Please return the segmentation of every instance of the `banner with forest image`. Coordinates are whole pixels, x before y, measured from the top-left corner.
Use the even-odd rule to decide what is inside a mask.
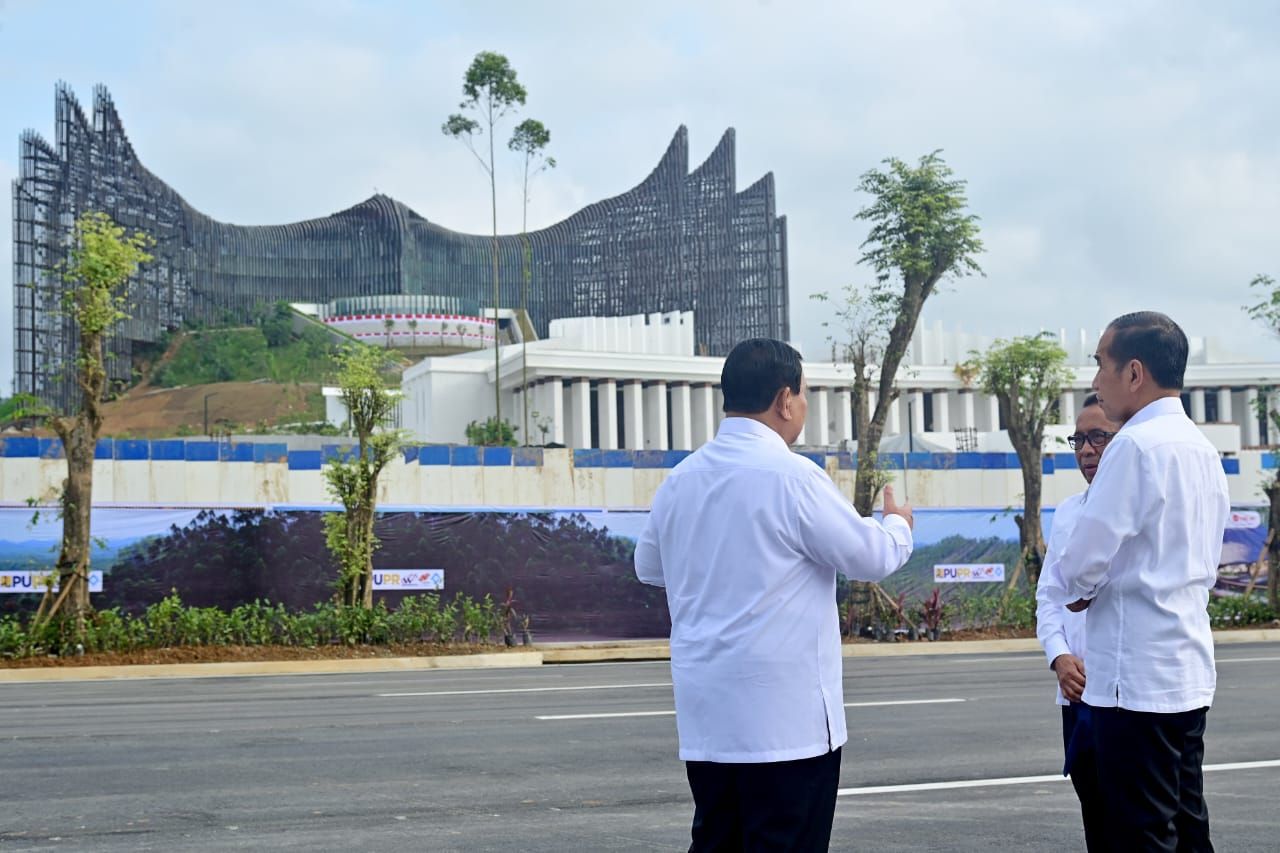
[[[478,600],[487,594],[502,601],[509,587],[540,641],[667,637],[669,623],[663,590],[638,583],[631,568],[634,545],[648,515],[643,511],[566,510],[530,511],[450,511],[446,509],[393,509],[380,513],[376,529],[383,544],[374,557],[375,572],[443,572],[443,597],[462,593]],[[225,608],[260,599],[302,610],[332,598],[336,569],[324,545],[322,508],[229,508],[95,507],[92,569],[103,572],[103,592],[92,595],[95,606],[137,612],[176,590],[185,604]],[[884,583],[887,592],[915,603],[934,589],[934,565],[995,563],[1013,567],[1019,549],[1013,509],[916,509],[915,552],[907,565]],[[0,509],[0,593],[8,575],[47,570],[54,561],[62,525],[53,512],[6,506]],[[1265,514],[1241,507],[1224,540],[1222,589],[1226,592],[1257,557],[1265,539]],[[944,598],[954,601],[997,594],[997,584],[942,584]],[[0,594],[0,613],[35,610],[38,594]],[[389,591],[375,594],[392,607],[411,592]],[[1045,511],[1045,528],[1051,530],[1052,510]]]

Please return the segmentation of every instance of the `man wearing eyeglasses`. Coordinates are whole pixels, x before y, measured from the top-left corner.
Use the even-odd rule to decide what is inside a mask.
[[[1124,424],[1109,444],[1059,560],[1062,588],[1049,598],[1074,610],[1090,609],[1086,627],[1088,674],[1082,697],[1087,706],[1104,809],[1104,831],[1111,848],[1118,851],[1212,851],[1202,772],[1206,718],[1217,686],[1214,651],[1207,611],[1208,594],[1215,582],[1230,499],[1219,453],[1185,413],[1180,398],[1189,346],[1185,334],[1168,316],[1154,312],[1140,312],[1113,319],[1098,343],[1093,387],[1108,418]]]
[[[1062,708],[1063,739],[1066,756],[1065,774],[1069,774],[1081,805],[1087,849],[1095,852],[1108,850],[1103,829],[1102,806],[1088,724],[1088,712],[1080,702],[1086,683],[1085,646],[1085,612],[1073,613],[1064,606],[1051,600],[1051,590],[1062,588],[1060,565],[1063,549],[1088,494],[1087,489],[1061,501],[1056,507],[1044,565],[1037,587],[1037,636],[1058,681],[1057,702]],[[1074,452],[1078,468],[1088,484],[1092,483],[1104,450],[1120,426],[1109,420],[1099,405],[1097,395],[1089,394],[1075,422],[1075,431],[1067,440]]]

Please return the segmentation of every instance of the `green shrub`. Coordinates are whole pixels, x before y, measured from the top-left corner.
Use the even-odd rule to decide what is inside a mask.
[[[1269,623],[1278,618],[1276,612],[1270,608],[1265,600],[1257,598],[1240,596],[1226,596],[1222,597],[1211,597],[1208,604],[1208,611],[1211,624],[1215,627],[1226,627]]]
[[[18,614],[0,617],[0,658],[17,658],[40,654],[73,655],[81,645],[85,652],[119,652],[180,646],[265,645],[312,647],[323,644],[376,645],[425,642],[452,643],[460,636],[465,642],[488,643],[501,628],[501,615],[490,594],[478,602],[460,593],[446,603],[436,593],[406,597],[393,612],[381,600],[370,610],[324,602],[307,611],[290,612],[282,604],[261,600],[242,604],[227,612],[211,607],[186,607],[175,590],[136,617],[114,608],[87,614],[80,635],[72,618],[56,618],[34,633]]]

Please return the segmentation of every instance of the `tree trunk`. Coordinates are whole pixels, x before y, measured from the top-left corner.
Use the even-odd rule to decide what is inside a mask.
[[[365,609],[372,609],[373,603],[373,584],[372,580],[374,543],[374,524],[375,520],[374,503],[375,497],[373,493],[376,488],[376,479],[371,479],[366,486],[366,492],[363,497],[364,503],[364,512],[361,520],[361,532],[366,558],[362,577],[361,604]]]
[[[59,418],[53,423],[63,443],[68,472],[63,484],[62,503],[63,532],[60,550],[55,569],[60,587],[67,591],[64,597],[64,607],[79,620],[91,609],[88,587],[88,575],[90,560],[93,467],[96,439],[84,417]]]
[[[1280,532],[1271,538],[1268,555],[1268,566],[1267,595],[1268,603],[1273,612],[1280,616]],[[1269,502],[1269,528],[1273,531],[1280,531],[1280,476],[1264,490]]]
[[[1024,510],[1019,518],[1020,548],[1020,562],[1032,587],[1037,583],[1046,549],[1041,522],[1042,486],[1042,461],[1039,438],[1033,436],[1029,439],[1018,441],[1015,445],[1022,472],[1024,500]]]

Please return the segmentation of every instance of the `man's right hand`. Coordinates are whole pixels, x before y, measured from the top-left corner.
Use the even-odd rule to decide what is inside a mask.
[[[905,520],[910,528],[913,529],[913,512],[910,504],[897,504],[894,497],[893,487],[889,485],[884,486],[883,501],[883,515],[895,515],[899,516]]]
[[[1060,688],[1065,698],[1071,702],[1080,702],[1086,681],[1084,662],[1080,658],[1065,652],[1054,659],[1051,666],[1057,676]]]

